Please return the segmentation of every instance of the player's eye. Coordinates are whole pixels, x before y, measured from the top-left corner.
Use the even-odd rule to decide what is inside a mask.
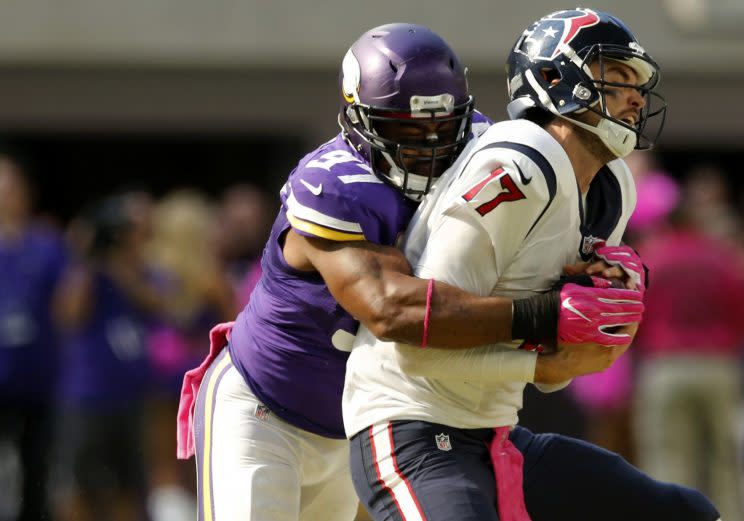
[[[602,89],[601,90],[605,97],[609,97],[616,98],[620,96],[622,92],[620,88],[614,87],[607,87],[607,86]]]

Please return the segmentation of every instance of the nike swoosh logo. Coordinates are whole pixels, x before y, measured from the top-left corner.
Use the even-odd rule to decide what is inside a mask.
[[[562,303],[562,307],[566,309],[580,317],[589,322],[591,322],[592,321],[577,309],[570,303],[571,297],[567,297]]]
[[[532,179],[530,176],[528,179],[520,168],[516,163],[514,163],[520,177],[522,184],[526,185],[530,183]]]
[[[310,192],[316,196],[320,195],[322,191],[322,183],[316,186],[313,185],[307,182],[303,179],[300,179],[300,181]]]

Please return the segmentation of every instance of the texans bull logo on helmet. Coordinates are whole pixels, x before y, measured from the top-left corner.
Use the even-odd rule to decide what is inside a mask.
[[[527,36],[525,40],[529,45],[528,53],[532,59],[538,59],[553,60],[561,51],[561,44],[569,44],[583,28],[594,26],[599,23],[600,19],[597,13],[589,9],[578,9],[574,10],[555,12],[537,21],[527,32]],[[533,39],[532,34],[539,37]]]

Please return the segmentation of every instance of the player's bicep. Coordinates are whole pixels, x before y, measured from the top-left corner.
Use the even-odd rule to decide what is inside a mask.
[[[410,277],[411,271],[410,265],[399,249],[363,241],[340,242],[311,237],[299,237],[304,244],[302,247],[313,268],[319,272],[334,298],[347,311],[363,322],[373,317],[379,311],[375,308],[389,296],[390,289],[415,280]]]

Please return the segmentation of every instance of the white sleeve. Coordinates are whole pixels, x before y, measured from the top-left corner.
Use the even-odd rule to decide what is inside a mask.
[[[485,346],[466,349],[423,348],[416,346],[395,343],[396,360],[401,368],[407,375],[439,379],[453,379],[462,381],[495,383],[506,382],[533,382],[537,357],[537,353],[497,346]]]
[[[431,278],[454,285],[469,292],[483,296],[490,295],[498,280],[497,266],[493,244],[489,233],[465,206],[456,206],[452,212],[439,217],[440,221],[432,230],[421,258],[414,268],[415,274],[421,278]],[[402,370],[412,376],[473,381],[498,382],[533,382],[537,354],[501,346],[485,346],[467,349],[422,348],[404,344],[395,344],[396,359]]]
[[[533,173],[528,167],[520,168],[517,164],[505,165],[501,158],[484,156],[480,161],[472,161],[469,174],[449,187],[451,203],[438,214],[429,218],[435,220],[423,251],[414,268],[416,275],[422,278],[432,278],[446,282],[478,295],[490,295],[504,270],[509,266],[518,252],[530,230],[543,214],[551,199],[545,179]],[[524,171],[529,173],[530,177],[525,176]]]
[[[449,215],[441,216],[439,222],[429,235],[424,251],[413,269],[416,276],[420,278],[430,278],[456,286],[466,291],[483,296],[490,295],[498,280],[494,249],[488,233],[461,207],[456,207]]]

